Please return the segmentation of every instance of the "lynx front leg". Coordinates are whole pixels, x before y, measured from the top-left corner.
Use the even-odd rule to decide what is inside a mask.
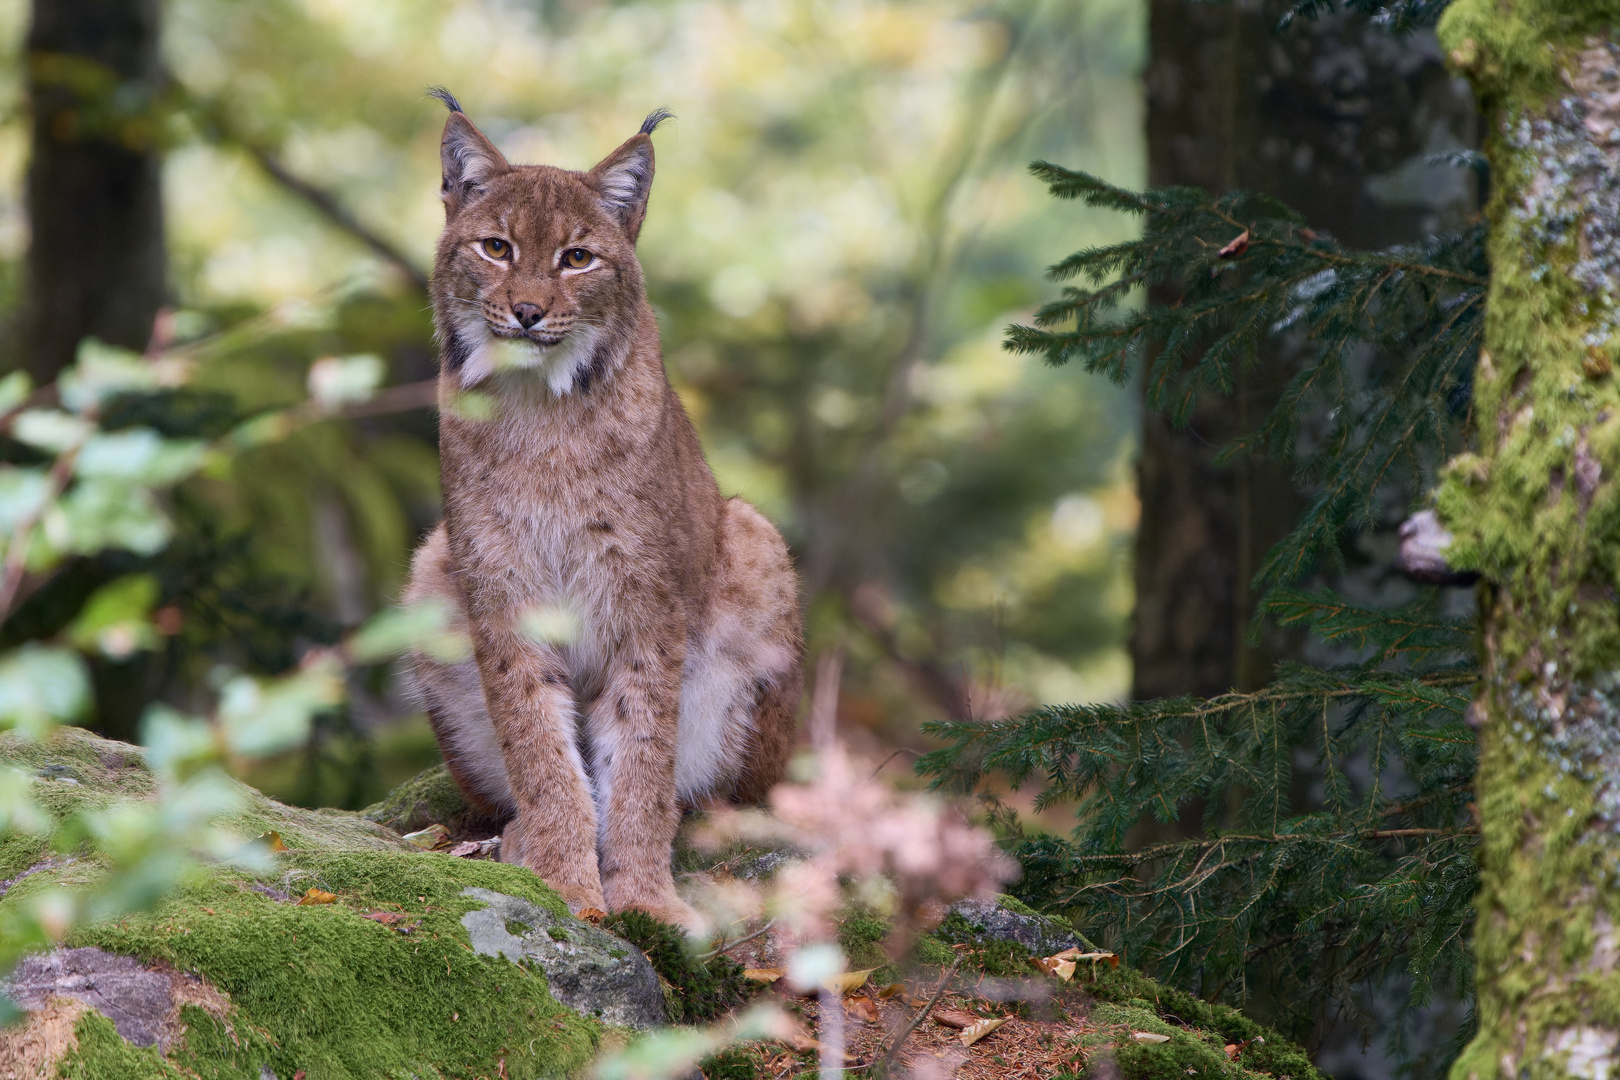
[[[516,812],[502,836],[501,859],[529,868],[566,899],[572,910],[605,906],[598,866],[596,813],[575,738],[575,706],[562,663],[554,654],[513,633],[485,630],[475,634],[474,648],[493,726],[502,749]]]
[[[611,661],[603,689],[590,708],[589,727],[602,820],[601,836],[603,889],[611,911],[638,907],[668,922],[696,927],[699,917],[675,894],[670,853],[680,817],[675,792],[675,756],[682,659],[678,633],[672,631],[662,643],[633,643]]]

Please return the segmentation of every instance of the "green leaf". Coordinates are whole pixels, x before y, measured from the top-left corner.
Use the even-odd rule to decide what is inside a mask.
[[[27,399],[32,389],[32,383],[27,373],[22,371],[14,371],[0,379],[0,412],[10,412]]]
[[[317,662],[291,675],[267,682],[240,675],[230,680],[222,690],[218,716],[225,743],[232,753],[247,757],[269,756],[307,742],[314,714],[340,703],[345,698],[341,670],[334,662]]]
[[[142,554],[153,554],[166,546],[172,533],[170,522],[158,508],[149,490],[116,480],[96,478],[81,480],[44,517],[45,535],[52,548],[59,553],[92,554],[112,547]]]
[[[347,404],[369,400],[375,393],[385,374],[385,365],[379,356],[363,354],[344,357],[326,357],[318,360],[310,367],[307,379],[308,390],[314,403],[323,410],[334,411]]]
[[[75,412],[82,413],[99,407],[118,395],[131,392],[156,389],[164,385],[166,378],[163,368],[134,352],[105,344],[94,338],[86,338],[79,343],[75,365],[62,373],[58,380],[58,388],[62,403]]]
[[[12,422],[11,433],[18,441],[55,454],[62,454],[83,444],[95,431],[94,425],[79,417],[57,410],[28,410],[19,414]]]
[[[43,469],[0,465],[0,532],[6,539],[24,521],[37,516],[45,504],[50,488],[47,472]]]
[[[116,432],[96,434],[84,444],[75,462],[75,471],[80,477],[121,480],[153,487],[171,486],[193,473],[202,463],[208,446],[202,440],[166,440],[156,431],[146,428],[135,428]]]
[[[363,664],[378,663],[409,651],[420,651],[443,663],[455,663],[471,655],[471,644],[465,633],[453,628],[451,608],[441,600],[435,598],[381,612],[371,618],[349,641],[348,650],[355,663]]]
[[[28,644],[0,658],[0,729],[12,728],[31,740],[42,738],[56,725],[74,720],[83,715],[90,703],[90,685],[85,662],[78,653],[68,649]]]
[[[156,578],[149,574],[133,574],[116,579],[94,592],[66,631],[67,640],[82,650],[99,652],[114,659],[126,658],[138,650],[155,648],[160,640],[150,620],[150,614],[160,595],[160,587]]]

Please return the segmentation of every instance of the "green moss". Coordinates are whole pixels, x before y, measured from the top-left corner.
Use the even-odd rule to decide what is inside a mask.
[[[441,764],[421,773],[397,787],[379,802],[358,812],[361,817],[402,833],[412,832],[436,823],[444,825],[456,839],[473,838],[482,839],[500,834],[505,824],[502,816],[482,811],[470,805],[446,767]]]
[[[955,953],[947,944],[931,934],[920,936],[912,947],[910,958],[917,964],[945,967],[954,961]]]
[[[338,904],[306,906],[277,902],[220,875],[186,886],[154,912],[76,929],[68,943],[99,947],[200,972],[232,998],[234,1025],[263,1033],[266,1044],[244,1050],[199,1028],[174,1060],[205,1074],[256,1076],[259,1063],[286,1077],[299,1070],[334,1079],[440,1071],[444,1075],[495,1074],[503,1057],[509,1077],[558,1076],[591,1060],[600,1037],[600,1026],[553,1002],[543,977],[503,959],[471,953],[459,918],[479,903],[458,894],[470,885],[525,897],[556,910],[559,900],[521,868],[428,855],[298,853],[287,861],[305,880],[339,895]],[[361,917],[376,909],[405,911],[414,926],[409,933]]]
[[[742,966],[724,955],[717,955],[704,962],[687,950],[685,932],[636,909],[611,914],[603,923],[603,928],[629,941],[643,951],[659,975],[673,991],[665,996],[670,1018],[673,1023],[702,1023],[712,1021],[746,1000],[756,987],[742,975]]]
[[[1584,0],[1579,4],[1563,0],[1514,0],[1510,5],[1492,0],[1456,0],[1448,6],[1438,25],[1439,35],[1453,62],[1481,89],[1489,93],[1555,92],[1560,59],[1548,46],[1549,41],[1573,42],[1593,33],[1608,34],[1620,16],[1620,4],[1612,0]]]
[[[700,1062],[699,1068],[705,1080],[755,1080],[760,1071],[753,1057],[748,1053],[738,1048],[729,1048]]]
[[[1041,914],[1017,898],[1008,894],[998,894],[996,898],[998,904],[1002,907],[1017,914],[1039,918]]]
[[[1620,6],[1613,0],[1577,4],[1552,0],[1457,0],[1441,20],[1442,41],[1486,101],[1493,195],[1489,210],[1492,276],[1475,395],[1477,452],[1452,460],[1436,499],[1442,518],[1457,537],[1447,555],[1484,575],[1480,604],[1485,652],[1479,710],[1484,722],[1476,787],[1482,825],[1481,885],[1474,941],[1479,973],[1478,1034],[1453,1067],[1454,1078],[1565,1075],[1566,1042],[1580,1029],[1620,1029],[1620,972],[1591,961],[1600,937],[1596,922],[1620,923],[1614,889],[1620,748],[1611,733],[1620,695],[1613,673],[1620,666],[1620,386],[1605,361],[1620,334],[1615,267],[1603,232],[1583,231],[1590,221],[1607,226],[1613,213],[1593,195],[1612,180],[1590,172],[1610,151],[1592,135],[1615,119],[1607,98],[1613,61],[1588,35],[1611,41]]]
[[[276,829],[288,844],[273,878],[261,881],[227,866],[201,869],[151,911],[73,929],[67,945],[100,947],[199,974],[230,996],[231,1009],[223,1020],[189,1007],[182,1018],[186,1031],[170,1048],[167,1064],[152,1050],[133,1050],[98,1013],[80,1022],[80,1047],[62,1062],[63,1075],[89,1078],[188,1075],[259,1080],[264,1065],[286,1080],[300,1070],[319,1078],[492,1076],[535,1077],[578,1073],[595,1057],[604,1028],[554,1002],[542,975],[507,960],[473,953],[459,918],[480,904],[460,893],[471,885],[526,899],[562,917],[567,906],[533,874],[519,867],[421,852],[375,824],[350,815],[287,808],[242,788],[247,807],[234,819],[240,832]],[[151,790],[151,778],[134,749],[70,729],[43,748],[0,737],[0,758],[42,769],[55,762],[74,768],[82,783],[64,785],[51,811],[60,814]],[[14,885],[0,901],[0,924],[41,889],[88,885],[106,870],[103,860],[87,848],[74,863],[35,873]],[[32,866],[42,852],[38,840],[13,835],[0,840],[0,867]],[[303,906],[274,899],[261,890],[301,893],[312,886],[337,894],[334,904]],[[387,926],[362,916],[376,910],[404,913],[406,920]]]
[[[882,944],[891,929],[891,923],[867,909],[856,907],[842,912],[837,921],[837,939],[851,970],[887,967],[890,959]]]
[[[155,1048],[136,1048],[122,1039],[111,1021],[100,1013],[92,1010],[81,1015],[73,1029],[78,1045],[58,1062],[56,1076],[62,1080],[179,1080],[184,1074],[162,1058]]]
[[[952,957],[962,956],[964,968],[996,976],[1029,976],[1033,970],[1029,962],[1032,954],[1017,942],[1003,941],[985,937],[981,931],[960,914],[953,912],[944,919],[931,936],[944,945],[963,945],[968,947],[964,951],[950,950]]]

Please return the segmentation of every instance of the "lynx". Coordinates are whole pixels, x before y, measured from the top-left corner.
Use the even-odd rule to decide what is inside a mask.
[[[748,502],[722,497],[693,427],[667,378],[636,250],[654,172],[652,133],[668,114],[652,113],[636,134],[588,172],[509,164],[448,92],[434,90],[450,111],[441,142],[445,223],[431,280],[434,317],[440,348],[440,440],[444,519],[414,554],[405,600],[440,599],[472,642],[472,658],[455,664],[415,657],[415,679],[452,775],[475,806],[511,815],[500,845],[501,859],[531,868],[575,908],[636,909],[690,924],[694,914],[675,894],[670,853],[682,808],[717,798],[757,800],[782,776],[789,755],[802,679],[802,635],[795,573],[780,533]],[[493,405],[487,415],[455,404],[474,389]]]

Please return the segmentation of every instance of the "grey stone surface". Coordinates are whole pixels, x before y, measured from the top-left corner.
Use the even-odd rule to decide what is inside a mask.
[[[54,950],[48,953],[23,957],[10,980],[3,983],[6,994],[24,1010],[42,1009],[53,996],[78,1000],[107,1016],[124,1039],[140,1048],[168,1042],[167,1020],[173,1007],[171,983],[168,975],[146,969],[138,960],[92,947]]]
[[[987,938],[1018,943],[1037,956],[1048,956],[1069,948],[1082,947],[1085,943],[1066,923],[1050,917],[1016,911],[997,901],[970,899],[957,902],[950,908],[951,912],[960,915]]]
[[[481,955],[502,955],[513,962],[534,964],[545,973],[552,996],[566,1006],[610,1024],[643,1029],[667,1022],[663,993],[656,973],[638,948],[580,920],[558,917],[526,900],[483,888],[467,888],[461,893],[487,905],[461,917],[474,950]]]

